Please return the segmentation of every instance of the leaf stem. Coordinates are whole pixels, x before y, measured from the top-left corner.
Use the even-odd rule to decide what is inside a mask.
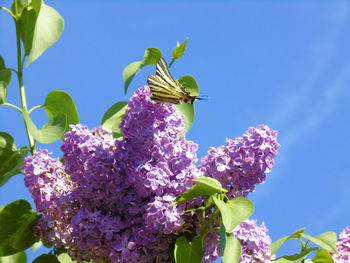
[[[168,67],[170,70],[170,68],[174,62],[176,60],[174,59],[173,58]]]
[[[4,7],[0,6],[0,10],[1,9],[7,12],[15,19],[16,19],[16,16],[8,9]]]
[[[204,224],[203,225],[201,231],[200,235],[201,234],[205,235],[211,230],[209,229],[208,229],[211,224],[215,218],[218,214],[219,213],[219,209],[215,208],[214,207],[214,211],[211,215],[208,221]]]
[[[18,107],[10,103],[5,103],[7,102],[3,103],[2,105],[6,105],[11,107],[14,108],[20,112],[22,112],[22,110]]]
[[[25,91],[23,83],[23,64],[24,58],[22,62],[21,59],[21,51],[20,32],[19,25],[16,20],[16,29],[17,49],[17,64],[18,68],[17,72],[19,84],[21,101],[22,107],[22,111],[27,111],[27,104],[26,100]],[[34,140],[29,132],[26,122],[25,125],[30,148],[30,152],[33,154],[36,152]],[[17,5],[15,5],[16,9],[17,9]],[[17,3],[16,0],[15,3]],[[17,14],[17,10],[16,11]]]
[[[28,113],[30,114],[32,111],[38,108],[44,107],[42,105],[38,105],[36,106],[31,108]]]
[[[21,68],[23,69],[24,64],[26,56],[24,54],[21,64]]]
[[[17,70],[10,68],[6,68],[6,70],[9,70],[15,72],[18,76],[18,74]]]

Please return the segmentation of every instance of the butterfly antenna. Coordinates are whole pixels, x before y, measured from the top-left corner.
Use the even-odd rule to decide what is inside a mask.
[[[200,100],[207,100],[207,101],[211,98],[207,95],[203,95],[199,96],[195,99]]]

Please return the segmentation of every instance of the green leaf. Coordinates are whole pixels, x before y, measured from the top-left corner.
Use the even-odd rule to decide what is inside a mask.
[[[172,55],[172,59],[176,60],[180,58],[183,54],[186,48],[186,43],[187,45],[188,38],[186,38],[184,42],[180,45],[179,41],[178,43],[177,41],[177,45],[173,51]]]
[[[33,233],[33,225],[38,218],[37,213],[33,212],[32,208],[28,202],[24,200],[17,200],[9,204],[0,207],[0,238],[1,236],[0,245],[0,255],[7,256],[16,253],[25,249],[31,246],[35,241]]]
[[[22,7],[20,18],[19,18],[17,23],[18,23],[20,31],[20,35],[25,49],[25,55],[27,55],[28,56],[31,50],[33,44],[36,24],[40,11],[43,1],[41,0],[31,0],[26,3],[26,1],[23,1],[24,6]]]
[[[23,251],[22,251],[15,254],[9,255],[11,256],[1,257],[0,259],[0,263],[26,263],[27,261],[27,257],[25,252]]]
[[[44,254],[40,256],[35,259],[32,263],[60,263],[56,257],[57,256],[52,255]]]
[[[183,85],[186,90],[187,91],[193,96],[198,96],[199,94],[199,88],[197,82],[193,76],[187,75],[179,78],[178,81]]]
[[[313,237],[310,236],[302,233],[300,234],[305,238],[306,238],[314,243],[319,246],[325,249],[330,252],[338,255],[338,252],[336,247],[337,243],[337,237],[335,232],[329,231],[331,232],[326,232],[317,236]]]
[[[4,132],[0,132],[0,153],[3,150],[7,149],[11,151],[16,151],[16,146],[14,140],[10,134]]]
[[[334,259],[333,258],[329,253],[327,250],[323,249],[319,249],[316,254],[313,260],[311,261],[314,263],[334,263]]]
[[[298,254],[291,255],[287,255],[273,260],[273,262],[280,263],[300,263],[309,253],[313,251],[318,250],[318,248],[317,248],[313,247],[315,248],[310,248],[305,250],[302,252]]]
[[[21,169],[19,168],[23,165],[24,161],[24,158],[28,155],[29,151],[29,149],[23,146],[20,150],[16,150],[7,160],[3,162],[1,167],[0,168],[0,187],[2,186],[13,176],[21,173]],[[1,154],[0,159],[1,160],[3,156]]]
[[[232,233],[232,232],[236,226],[246,219],[250,217],[250,216],[254,211],[254,205],[249,199],[242,197],[237,197],[228,201],[227,203],[213,196],[214,202],[219,209],[221,213],[222,219],[227,233]]]
[[[193,104],[183,103],[182,104],[178,104],[174,105],[178,114],[184,115],[184,122],[186,131],[188,131],[192,125],[195,115],[194,106]]]
[[[282,245],[287,241],[294,238],[298,239],[300,238],[300,234],[304,232],[305,228],[304,228],[297,230],[297,231],[290,235],[277,240],[278,241],[273,242],[270,246],[270,251],[272,257]]]
[[[132,80],[137,73],[144,67],[148,65],[156,65],[161,57],[162,57],[162,51],[157,48],[151,47],[146,49],[143,59],[140,61],[135,62],[131,63],[124,69],[123,73],[124,87],[125,95],[127,94],[128,88]]]
[[[225,227],[222,225],[220,228],[220,250],[222,255],[223,263],[238,263],[240,259],[241,251],[241,245],[240,243],[235,236],[231,233],[226,233]]]
[[[16,146],[12,136],[4,132],[0,132],[0,164],[1,162],[0,171],[0,187],[6,183],[11,177],[21,172],[20,169],[23,163],[24,158],[28,155],[28,149],[25,147],[19,150],[16,149]]]
[[[6,103],[5,102],[5,101],[7,94],[7,87],[9,84],[11,80],[12,75],[10,70],[6,69],[5,63],[2,57],[0,55],[0,104]]]
[[[192,241],[193,242],[188,242],[185,236],[180,236],[182,237],[177,238],[175,245],[174,254],[176,263],[201,263],[202,259],[204,255],[203,242],[203,237],[204,236],[200,235],[195,237]]]
[[[58,40],[63,30],[64,26],[64,21],[57,11],[52,8],[48,6],[41,0],[32,0],[28,6],[24,7],[21,16],[19,20],[19,24],[21,33],[21,37],[23,42],[26,54],[28,56],[27,67],[34,61],[47,49]]]
[[[58,261],[61,263],[73,263],[78,262],[73,260],[72,260],[70,256],[66,253],[63,253],[58,256]]]
[[[102,126],[106,128],[110,128],[112,130],[114,138],[121,138],[122,136],[122,132],[120,127],[119,129],[119,126],[122,121],[126,111],[128,107],[128,102],[123,101],[121,102],[116,103],[110,107],[104,115],[102,119]]]
[[[67,117],[67,124],[65,129],[65,133],[66,132],[70,130],[69,124],[75,124],[79,123],[79,118],[78,113],[73,100],[71,96],[66,92],[64,91],[54,90],[49,93],[46,98],[43,106],[49,118],[53,117],[59,113],[64,113]]]
[[[24,7],[28,6],[31,1],[32,0],[14,0],[11,6],[11,10],[13,14],[16,14],[15,5],[15,1],[17,2],[17,6],[18,10],[17,14],[21,14],[24,8]]]
[[[186,192],[179,194],[170,206],[185,202],[199,196],[210,196],[217,193],[222,192],[227,192],[227,190],[221,187],[221,184],[219,185],[216,184],[216,180],[212,178],[204,177],[200,177],[196,179],[193,180],[201,183],[196,184],[186,191]],[[209,180],[211,179],[215,180],[215,181]]]
[[[177,113],[184,115],[185,119],[184,117],[185,128],[188,132],[194,120],[195,115],[194,104],[183,103],[175,105]],[[184,87],[192,96],[198,96],[199,92],[198,84],[197,83],[195,79],[191,76],[184,76],[178,79],[178,80]]]
[[[218,190],[223,192],[227,192],[229,191],[224,188],[222,188],[222,186],[220,182],[214,178],[210,177],[202,176],[199,177],[192,180],[199,183],[202,183]]]
[[[27,126],[30,133],[34,138],[35,139],[41,143],[46,144],[51,143],[59,139],[64,133],[66,127],[67,119],[66,115],[59,113],[52,118],[39,130],[37,128],[31,119],[27,111],[23,109],[22,114]]]
[[[174,250],[175,262],[178,263],[185,263],[189,262],[190,252],[191,254],[191,249],[190,245],[185,236],[179,236],[181,237],[177,238],[175,245],[175,252]]]
[[[32,246],[32,247],[31,251],[33,252],[40,248],[43,244],[40,240],[39,241],[34,243]]]

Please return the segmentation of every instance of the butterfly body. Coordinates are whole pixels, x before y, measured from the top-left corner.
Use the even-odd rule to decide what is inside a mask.
[[[150,75],[147,80],[152,93],[151,98],[155,101],[159,103],[169,103],[176,104],[187,103],[191,104],[198,99],[198,96],[192,96],[189,92],[185,90],[181,83],[174,79],[169,72],[167,65],[163,58],[160,58],[157,65],[156,70],[156,75]]]

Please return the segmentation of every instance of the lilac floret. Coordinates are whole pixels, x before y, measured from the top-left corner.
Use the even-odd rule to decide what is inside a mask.
[[[348,226],[341,232],[338,238],[337,247],[337,248],[339,255],[333,255],[334,262],[337,263],[343,263],[350,262],[350,226]]]
[[[260,226],[256,224],[256,220],[248,220],[248,219],[244,221],[234,229],[233,233],[238,240],[241,244],[241,252],[240,263],[271,263],[274,261],[270,261],[276,257],[271,257],[269,248],[271,244],[271,238],[267,233],[268,231],[263,222]],[[205,254],[203,262],[208,263],[212,262],[222,255],[219,249],[219,245],[220,239],[218,231],[215,232],[211,232],[206,236],[204,246],[205,244]]]
[[[242,246],[241,249],[241,254],[240,263],[270,263],[272,258],[269,250],[271,243],[271,239],[269,235],[267,235],[268,230],[263,223],[260,226],[256,224],[256,220],[245,220],[238,226],[234,229],[233,233],[240,242]]]
[[[201,172],[206,176],[215,178],[221,182],[223,186],[229,189],[229,197],[245,196],[249,193],[255,191],[255,184],[261,184],[265,181],[267,172],[268,174],[274,165],[274,158],[278,152],[279,145],[277,141],[277,132],[272,130],[267,125],[260,125],[255,128],[250,127],[246,134],[233,140],[227,138],[227,145],[216,148],[210,147],[207,156],[203,158],[200,167]]]

